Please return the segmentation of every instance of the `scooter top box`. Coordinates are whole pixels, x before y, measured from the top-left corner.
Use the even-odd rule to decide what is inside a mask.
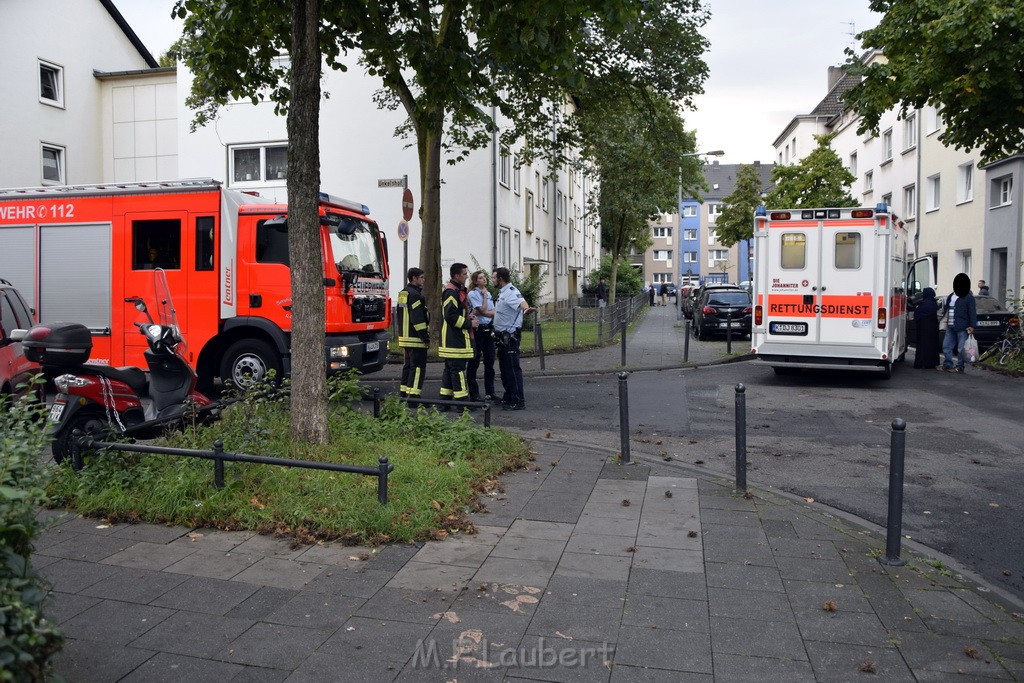
[[[89,329],[84,325],[78,323],[59,322],[51,324],[34,326],[22,342],[25,354],[28,359],[47,367],[68,368],[80,365],[89,360],[93,343]]]

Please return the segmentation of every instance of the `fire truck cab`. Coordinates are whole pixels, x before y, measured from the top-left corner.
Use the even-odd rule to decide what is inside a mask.
[[[188,350],[185,354],[206,384],[216,376],[239,385],[264,378],[272,369],[280,376],[289,375],[292,304],[290,282],[287,206],[224,188],[212,178],[186,181],[32,188],[0,190],[0,272],[17,284],[35,308],[41,323],[64,321],[85,323],[94,335],[91,362],[144,367],[145,341],[134,326],[139,314],[124,298],[153,296],[151,269],[164,268]],[[321,193],[320,202],[320,240],[326,308],[325,355],[329,373],[355,368],[367,374],[386,364],[390,311],[386,239],[364,205]]]
[[[908,262],[908,234],[903,224],[883,203],[874,208],[840,208],[769,210],[759,206],[755,213],[754,238],[755,277],[753,283],[754,317],[751,351],[782,375],[798,368],[872,370],[891,378],[893,363],[902,360],[907,349],[906,322],[908,294],[934,282],[934,272],[928,257]]]

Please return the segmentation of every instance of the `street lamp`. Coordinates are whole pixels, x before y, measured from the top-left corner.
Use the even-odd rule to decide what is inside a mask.
[[[677,320],[681,319],[682,315],[682,306],[679,291],[681,287],[682,263],[683,252],[682,247],[683,236],[681,204],[682,204],[682,169],[680,166],[677,205],[677,212],[679,216],[679,228],[677,240],[678,246],[677,270],[675,276],[677,291],[676,297],[677,311]],[[698,157],[709,156],[720,157],[726,153],[722,150],[712,150],[714,151],[685,153],[680,157]],[[692,269],[687,271],[689,285]]]

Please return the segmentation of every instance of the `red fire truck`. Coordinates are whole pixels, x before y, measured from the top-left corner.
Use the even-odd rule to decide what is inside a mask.
[[[286,376],[290,370],[291,294],[286,206],[225,188],[211,178],[166,182],[48,187],[0,190],[0,275],[14,282],[34,307],[39,323],[66,321],[87,324],[93,335],[92,363],[144,366],[145,341],[134,326],[138,312],[123,300],[128,297],[152,297],[152,268],[164,268],[189,350],[186,355],[206,384],[216,376],[242,385],[263,378],[271,369]],[[326,311],[325,350],[329,373],[355,368],[366,374],[380,369],[386,362],[391,313],[386,238],[363,205],[322,193],[320,198],[321,244]]]

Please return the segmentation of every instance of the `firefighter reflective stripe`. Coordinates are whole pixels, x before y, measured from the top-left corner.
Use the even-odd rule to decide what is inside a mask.
[[[459,291],[451,287],[446,287],[443,293],[442,308],[442,321],[441,339],[438,355],[443,358],[470,359],[474,356],[470,334],[471,323],[466,316],[466,309],[459,296]]]
[[[418,289],[414,285],[409,285],[399,292],[397,306],[399,336],[398,341],[399,346],[405,348],[428,348],[428,317],[423,297]]]
[[[823,318],[868,318],[872,315],[870,295],[850,296],[821,296],[821,303],[806,303],[803,295],[792,295],[768,294],[767,299],[768,303],[767,314],[773,317],[814,318],[819,315]]]

